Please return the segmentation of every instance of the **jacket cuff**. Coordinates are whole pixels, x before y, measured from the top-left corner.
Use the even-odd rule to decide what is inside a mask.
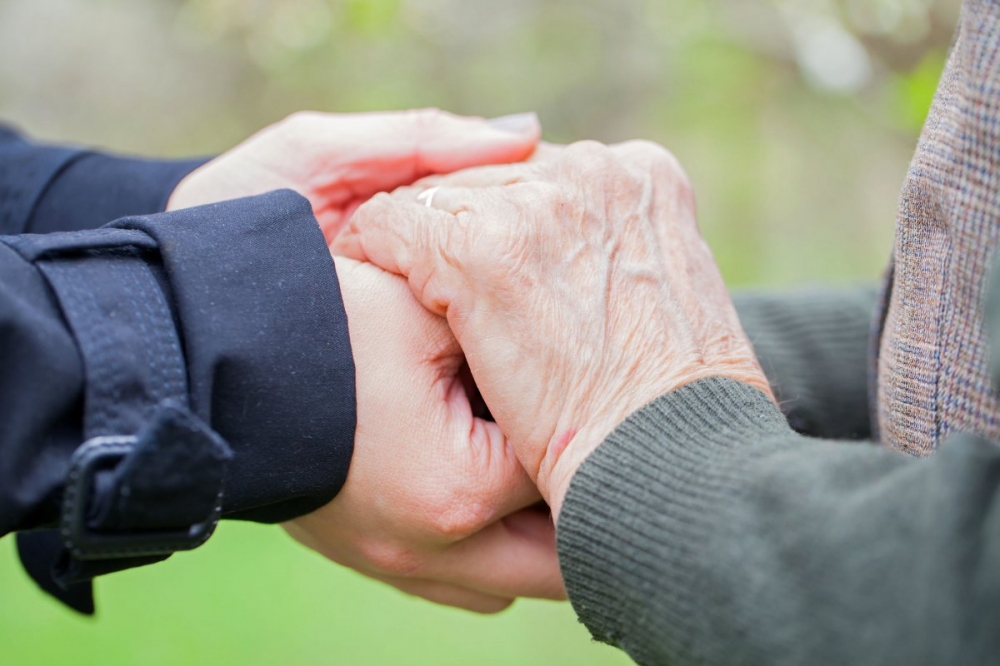
[[[356,420],[354,371],[346,319],[332,258],[306,199],[285,191],[173,213],[123,219],[101,230],[3,238],[3,242],[41,270],[57,293],[87,370],[84,437],[70,458],[47,461],[49,466],[65,470],[61,522],[60,533],[37,531],[19,535],[19,547],[29,571],[44,588],[82,612],[93,612],[89,581],[92,577],[158,561],[175,550],[195,547],[209,536],[219,515],[268,522],[287,520],[320,507],[336,495],[347,477]]]
[[[346,317],[333,261],[307,199],[285,189],[265,195],[156,215],[119,220],[110,226],[143,231],[156,240],[186,356],[191,408],[228,442],[235,454],[226,475],[223,513],[226,517],[266,522],[286,521],[328,504],[345,482],[352,453],[356,417],[355,378]]]
[[[43,588],[82,612],[91,612],[89,581],[96,576],[158,561],[175,551],[196,548],[210,537],[219,519],[226,465],[231,456],[230,447],[188,409],[188,385],[181,348],[162,281],[157,276],[156,245],[148,235],[132,230],[104,229],[100,231],[23,235],[0,239],[43,275],[71,333],[84,370],[82,429],[67,460],[46,445],[48,456],[34,464],[46,469],[61,496],[57,532],[33,532],[19,535],[18,544],[28,571]]]
[[[158,213],[164,211],[170,196],[181,179],[206,162],[207,158],[191,160],[153,160],[77,151],[47,183],[31,209],[26,230],[31,233],[45,233],[94,229],[123,217]]]
[[[588,458],[573,477],[557,526],[560,563],[569,597],[579,617],[597,640],[620,647],[641,663],[661,663],[666,656],[688,655],[695,638],[703,634],[698,609],[711,591],[705,589],[697,564],[720,520],[747,458],[765,454],[793,434],[778,408],[760,391],[731,379],[713,378],[694,383],[662,397],[630,416]],[[629,640],[635,629],[652,623],[668,634],[661,644],[669,649],[663,654],[644,654],[645,644]],[[663,617],[647,618],[649,589],[670,591],[657,601],[657,610],[665,613]]]

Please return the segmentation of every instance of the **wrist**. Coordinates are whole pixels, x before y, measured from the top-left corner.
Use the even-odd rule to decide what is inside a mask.
[[[576,471],[622,421],[628,417],[629,413],[622,414],[621,418],[607,419],[591,423],[577,430],[561,430],[550,440],[545,457],[539,469],[536,481],[541,495],[549,505],[553,518],[557,521],[562,504]]]
[[[560,512],[571,482],[576,472],[590,454],[599,447],[606,435],[599,440],[592,438],[577,441],[575,446],[564,451],[550,470],[543,476],[540,472],[538,481],[539,491],[549,506],[554,521],[558,522]]]
[[[554,519],[558,521],[563,502],[576,472],[585,461],[611,434],[614,430],[632,414],[656,399],[698,381],[711,378],[731,379],[759,390],[772,402],[776,402],[766,378],[754,361],[743,364],[734,364],[730,367],[709,369],[688,374],[672,383],[668,389],[650,396],[648,400],[625,411],[617,417],[596,422],[577,431],[560,430],[550,441],[545,457],[539,469],[537,481],[540,492],[549,505]]]

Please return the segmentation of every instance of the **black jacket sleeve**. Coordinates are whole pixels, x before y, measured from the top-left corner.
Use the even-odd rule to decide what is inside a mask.
[[[189,160],[154,160],[112,155],[81,148],[43,145],[30,141],[0,124],[0,234],[39,233],[93,229],[121,217],[162,212],[172,191],[185,176],[205,162],[205,158]]]
[[[63,532],[26,532],[26,565],[41,585],[52,591],[86,582],[92,576],[161,559],[172,550],[170,538],[151,545],[150,537],[179,535],[185,548],[188,524],[205,512],[203,527],[214,515],[267,522],[286,520],[320,507],[334,497],[345,480],[352,450],[355,419],[354,371],[346,320],[333,263],[307,201],[289,190],[184,211],[126,217],[97,230],[0,236],[0,493],[0,533],[59,527]],[[44,218],[37,211],[60,208],[52,197],[78,153],[55,148],[34,148],[19,140],[0,151],[1,221],[15,231]],[[126,211],[163,202],[150,196],[134,198]],[[56,586],[48,586],[38,573],[52,565]],[[49,563],[53,535],[63,551]],[[94,217],[82,224],[66,223],[69,229],[95,225]],[[94,540],[93,547],[72,540],[78,537]],[[73,506],[83,507],[74,525]],[[110,202],[101,215],[116,212]]]

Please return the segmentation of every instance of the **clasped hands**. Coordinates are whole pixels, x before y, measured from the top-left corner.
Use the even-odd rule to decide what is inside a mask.
[[[725,376],[770,392],[710,252],[698,232],[691,186],[675,158],[654,143],[634,142],[608,147],[589,141],[565,147],[536,146],[540,132],[533,115],[488,122],[431,111],[353,115],[299,114],[266,130],[191,174],[173,193],[171,209],[289,187],[307,196],[331,245],[348,319],[356,370],[358,419],[354,455],[345,487],[329,505],[284,526],[297,540],[331,559],[428,600],[482,612],[502,611],[518,596],[564,598],[553,525],[576,469],[616,426],[649,401],[702,377]]]

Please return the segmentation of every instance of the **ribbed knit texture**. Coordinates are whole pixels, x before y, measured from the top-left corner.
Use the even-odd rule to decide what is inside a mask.
[[[576,613],[600,641],[619,646],[642,663],[665,663],[659,657],[693,655],[692,638],[707,631],[695,610],[705,594],[693,562],[703,555],[710,537],[711,517],[720,511],[720,497],[732,489],[732,447],[749,438],[760,441],[763,435],[794,435],[779,410],[762,393],[730,380],[713,379],[702,381],[661,398],[626,420],[590,457],[575,475],[560,516],[558,535],[562,569]],[[653,648],[632,638],[654,631],[660,642]]]
[[[632,415],[586,460],[574,477],[558,520],[558,549],[569,596],[578,615],[597,640],[621,647],[640,664],[797,665],[987,664],[1000,659],[1000,498],[1000,446],[971,437],[945,442],[936,456],[925,461],[866,443],[850,444],[806,437],[791,430],[779,410],[760,391],[728,379],[714,378],[697,382],[662,397]]]
[[[798,432],[812,436],[839,439],[863,439],[871,436],[870,403],[867,384],[869,339],[877,292],[875,287],[819,289],[782,293],[737,293],[734,301],[742,323],[782,410],[792,427]]]
[[[707,379],[666,395],[631,416],[585,461],[573,479],[557,524],[560,558],[571,602],[596,639],[620,646],[641,664],[832,664],[1000,664],[1000,445],[1000,398],[991,376],[983,303],[988,271],[1000,246],[1000,9],[997,0],[965,0],[957,37],[901,197],[885,317],[877,321],[871,395],[864,395],[862,328],[851,322],[872,310],[859,304],[857,317],[819,302],[745,303],[739,311],[788,420],[803,434],[842,438],[839,442],[797,435],[761,393],[727,380]],[[894,449],[932,457],[921,459],[866,444],[846,444],[841,440],[866,436],[868,403],[877,406],[879,440]]]

